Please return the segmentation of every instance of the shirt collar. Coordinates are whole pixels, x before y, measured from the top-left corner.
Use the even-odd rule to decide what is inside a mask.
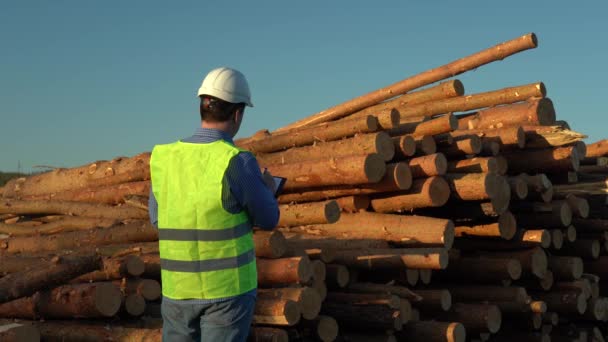
[[[221,130],[215,129],[198,127],[193,136],[194,137],[204,137],[208,139],[217,140],[223,140],[231,144],[235,144],[234,143],[231,136],[226,132]]]

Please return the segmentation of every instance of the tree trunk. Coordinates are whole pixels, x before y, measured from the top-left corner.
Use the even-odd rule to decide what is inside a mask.
[[[508,183],[504,177],[496,174],[482,174],[478,173],[462,174],[453,174],[447,173],[446,178],[452,191],[452,195],[457,199],[463,201],[476,201],[489,199],[499,212],[504,212],[508,207],[510,200],[510,188]]]
[[[460,258],[450,258],[449,267],[442,271],[436,272],[436,276],[440,279],[448,280],[452,282],[467,283],[496,283],[505,280],[516,280],[520,278],[522,271],[521,263],[517,259],[499,258],[495,259],[485,258],[462,257]]]
[[[301,227],[292,231],[297,232],[314,232],[319,235],[334,236],[344,239],[369,239],[384,240],[406,246],[443,246],[448,249],[452,245],[454,233],[452,221],[448,220],[429,217],[384,214],[368,212],[362,212],[355,214],[342,214],[339,221],[330,225],[314,225]]]
[[[548,259],[546,254],[543,249],[539,247],[536,247],[531,249],[515,251],[494,251],[491,253],[482,253],[481,256],[489,258],[511,258],[519,260],[522,267],[522,271],[526,274],[532,274],[539,278],[543,278],[547,272],[548,266]]]
[[[577,171],[580,165],[580,159],[578,153],[573,151],[567,155],[562,155],[561,150],[549,149],[543,149],[539,150],[526,150],[515,153],[506,153],[502,155],[507,159],[509,167],[509,173],[519,173],[523,172],[532,173],[544,173],[549,172],[551,173],[573,171]]]
[[[316,224],[333,223],[339,220],[341,209],[335,200],[329,200],[331,201],[319,202],[315,202],[300,204],[284,204],[279,206],[280,212],[280,218],[277,225],[281,227],[295,226],[311,224]]]
[[[26,201],[10,199],[6,199],[0,203],[0,214],[5,214],[9,213],[30,215],[35,214],[56,214],[82,216],[87,217],[122,220],[131,219],[144,219],[148,217],[148,213],[144,210],[138,208],[113,206],[109,205],[77,202],[61,201],[30,200]]]
[[[386,173],[386,166],[382,157],[374,154],[369,155],[352,156],[311,161],[306,161],[299,163],[276,165],[272,165],[268,166],[268,170],[274,175],[287,178],[284,188],[285,191],[305,188],[349,184],[353,185],[358,184],[378,183]]]
[[[374,154],[378,154],[386,161],[391,160],[395,153],[393,142],[389,135],[385,132],[375,132],[377,133],[361,134],[351,138],[327,142],[322,142],[309,146],[293,148],[284,151],[267,154],[258,154],[256,158],[261,166],[288,164],[319,159],[326,159],[330,157],[336,158],[354,155]]]
[[[413,158],[408,161],[407,162],[411,170],[412,176],[414,178],[425,178],[435,176],[441,176],[445,174],[448,168],[448,163],[446,158],[444,154],[440,153],[435,153],[424,156]]]
[[[38,292],[31,297],[25,297],[9,302],[0,305],[0,317],[9,318],[39,319],[37,317],[57,319],[86,318],[93,318],[110,317],[116,314],[120,308],[122,300],[122,296],[120,290],[114,285],[107,283],[93,283],[89,284],[64,285],[49,291]]]
[[[468,155],[475,155],[479,154],[482,150],[482,143],[481,138],[475,135],[464,137],[456,140],[451,146],[445,147],[440,148],[439,151],[444,154],[447,158],[451,159],[456,158],[460,158],[464,157]]]
[[[492,157],[476,157],[460,160],[454,160],[447,163],[447,171],[451,173],[495,173],[500,174],[498,168],[498,162],[496,158]]]
[[[149,178],[149,163],[150,153],[144,153],[128,158],[122,157],[116,158],[110,161],[99,161],[79,167],[66,169],[61,168],[48,172],[24,178],[18,178],[10,181],[5,185],[3,196],[7,198],[55,193],[65,191],[92,187],[125,183],[145,180]]]
[[[135,221],[137,222],[121,225],[116,225],[109,228],[101,228],[88,231],[79,231],[36,237],[19,237],[0,240],[0,250],[4,250],[5,253],[29,253],[51,251],[69,250],[84,246],[99,246],[115,244],[133,243],[158,240],[158,233],[156,229],[152,227],[150,223],[146,221]]]
[[[311,279],[312,273],[312,266],[308,256],[300,256],[296,257],[276,259],[257,259],[258,277],[259,286],[271,286],[284,284],[285,285],[289,284],[306,283]]]
[[[325,142],[338,140],[347,137],[351,137],[359,133],[370,133],[378,131],[380,129],[376,116],[368,116],[355,118],[332,122],[327,122],[304,128],[292,133],[290,132],[281,133],[275,132],[264,137],[257,139],[253,138],[236,141],[236,145],[249,150],[255,153],[267,153],[279,151],[294,147],[311,145],[315,142],[320,141]]]
[[[466,226],[455,226],[455,237],[466,237],[470,236],[481,237],[499,237],[506,240],[510,240],[515,236],[517,229],[515,218],[511,213],[507,212],[499,217],[497,222],[491,223]]]
[[[561,291],[559,292],[539,292],[534,294],[535,298],[546,302],[548,310],[555,312],[561,315],[581,315],[587,310],[587,302],[584,296],[579,291]]]
[[[339,329],[337,321],[333,317],[321,315],[313,320],[306,320],[302,321],[298,324],[297,329],[298,335],[302,335],[313,340],[325,342],[330,342],[334,341],[338,337],[338,333]]]
[[[32,295],[37,291],[57,286],[64,283],[73,278],[99,268],[100,266],[100,258],[95,254],[90,253],[83,255],[70,255],[54,258],[49,262],[44,262],[37,264],[18,272],[16,272],[0,278],[0,303],[4,303],[19,298]]]
[[[372,198],[370,204],[374,211],[381,213],[385,213],[401,211],[427,207],[439,207],[444,205],[450,197],[449,184],[441,177],[431,177],[418,179],[414,181],[410,189],[402,192],[391,193]]]
[[[587,152],[586,157],[599,157],[608,156],[608,139],[604,139],[591,144],[587,145]]]
[[[367,107],[374,105],[397,95],[405,93],[412,90],[441,80],[498,60],[501,60],[508,56],[526,49],[535,48],[537,45],[536,36],[532,33],[516,39],[502,43],[493,47],[455,61],[440,67],[426,71],[422,73],[406,79],[384,88],[379,89],[308,117],[290,125],[283,127],[282,130],[288,130],[311,125],[318,122],[323,122],[337,119]],[[452,112],[450,109],[442,113]]]

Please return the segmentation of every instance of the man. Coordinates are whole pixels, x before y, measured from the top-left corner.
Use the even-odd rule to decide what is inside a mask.
[[[213,69],[205,78],[199,90],[201,125],[193,136],[170,144],[154,146],[150,162],[152,187],[149,208],[151,222],[158,227],[163,299],[161,309],[163,320],[163,341],[243,341],[247,338],[254,310],[257,284],[257,274],[252,234],[252,226],[271,229],[277,225],[279,215],[278,204],[271,189],[272,179],[262,174],[254,156],[235,147],[232,140],[240,128],[246,106],[252,107],[248,82],[241,72],[229,68]]]

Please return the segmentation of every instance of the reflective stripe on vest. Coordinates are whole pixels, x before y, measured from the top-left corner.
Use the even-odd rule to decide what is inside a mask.
[[[257,287],[257,275],[251,225],[245,212],[234,214],[227,212],[222,206],[222,189],[224,175],[231,159],[241,151],[235,147],[221,140],[212,143],[200,144],[178,142],[170,144],[155,146],[151,156],[150,165],[152,186],[158,206],[159,247],[161,262],[161,271],[163,295],[172,299],[213,299],[235,296],[249,291]]]

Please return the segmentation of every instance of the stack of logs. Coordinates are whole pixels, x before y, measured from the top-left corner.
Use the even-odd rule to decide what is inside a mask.
[[[255,154],[261,167],[288,179],[279,198],[281,216],[278,230],[254,232],[259,287],[250,339],[254,341],[320,340],[363,341],[604,341],[608,317],[608,140],[586,145],[583,135],[570,130],[566,122],[556,120],[555,109],[541,82],[464,96],[464,85],[456,79],[421,88],[537,45],[536,36],[529,34],[404,80],[326,110],[274,132],[263,131],[235,143]],[[129,158],[120,158],[13,180],[0,190],[0,274],[0,340],[83,340],[148,341],[160,340],[160,264],[156,231],[147,221],[147,199],[149,192],[149,152]]]

